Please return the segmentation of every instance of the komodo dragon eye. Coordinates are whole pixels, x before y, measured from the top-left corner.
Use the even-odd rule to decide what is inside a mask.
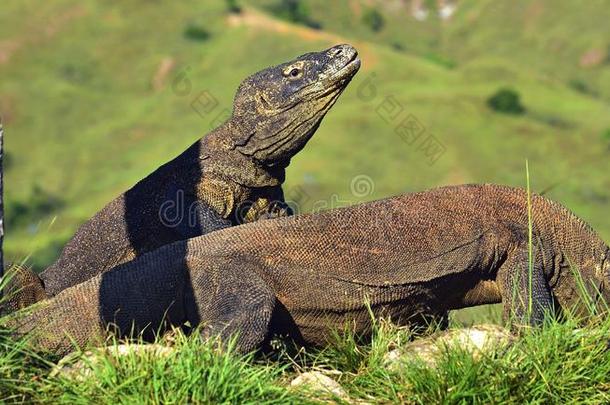
[[[284,70],[283,73],[284,76],[290,79],[297,79],[303,76],[303,69],[298,67],[291,67]]]

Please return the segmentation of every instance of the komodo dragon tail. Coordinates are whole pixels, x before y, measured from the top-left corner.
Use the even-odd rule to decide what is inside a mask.
[[[43,283],[39,276],[26,266],[17,264],[8,264],[6,267],[6,272],[0,284],[2,291],[0,302],[0,316],[8,314],[29,306],[48,297],[45,292]]]

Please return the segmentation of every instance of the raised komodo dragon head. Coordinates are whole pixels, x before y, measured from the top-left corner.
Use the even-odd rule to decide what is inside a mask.
[[[231,147],[245,155],[265,165],[272,165],[289,161],[291,157],[301,150],[317,129],[321,121],[359,69],[360,63],[357,52],[352,46],[344,44],[319,52],[305,54],[289,62],[265,69],[245,79],[239,87],[235,97],[233,115],[230,122],[238,128],[234,133]]]

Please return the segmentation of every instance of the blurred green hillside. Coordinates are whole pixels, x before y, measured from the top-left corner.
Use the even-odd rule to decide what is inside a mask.
[[[237,1],[242,12],[230,14],[227,1],[181,1],[3,0],[0,15],[0,108],[8,151],[6,180],[8,257],[19,261],[27,257],[39,269],[50,263],[78,226],[106,203],[210,130],[230,106],[235,89],[244,77],[267,66],[343,41],[360,49],[364,66],[304,151],[294,159],[288,171],[287,194],[304,211],[346,204],[443,185],[471,182],[494,182],[519,186],[525,185],[525,160],[529,159],[534,189],[568,206],[610,240],[610,1],[458,1],[455,14],[445,21],[436,16],[434,2],[428,1],[429,14],[425,22],[414,19],[411,1],[302,1],[296,13],[279,0]],[[503,87],[517,92],[526,111],[522,114],[503,114],[490,108],[487,99]],[[191,106],[203,97],[216,100],[206,112]],[[362,174],[371,188],[351,190]],[[373,11],[383,23],[374,27],[364,15]]]

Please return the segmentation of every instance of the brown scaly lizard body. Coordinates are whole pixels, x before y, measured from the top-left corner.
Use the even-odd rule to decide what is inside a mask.
[[[331,329],[351,323],[359,333],[366,333],[372,326],[366,303],[376,315],[390,316],[398,325],[415,322],[423,315],[437,315],[457,308],[503,302],[506,316],[513,315],[516,322],[540,323],[547,313],[563,310],[581,302],[575,274],[579,274],[599,306],[610,298],[610,250],[594,231],[561,205],[536,195],[532,196],[533,246],[531,279],[529,275],[528,200],[526,191],[495,185],[471,185],[441,188],[325,212],[256,222],[168,245],[58,294],[17,324],[17,334],[38,330],[37,348],[64,353],[73,348],[67,334],[79,345],[101,341],[109,324],[114,324],[122,336],[133,329],[147,338],[170,324],[201,325],[203,333],[227,336],[238,332],[238,347],[244,351],[256,349],[273,333],[287,334],[307,344],[324,344]]]
[[[205,234],[215,230],[262,218],[288,215],[290,210],[285,203],[281,187],[290,159],[305,146],[326,114],[358,70],[360,65],[356,50],[348,45],[340,45],[321,52],[306,54],[286,63],[263,70],[244,80],[237,91],[232,118],[200,140],[175,159],[164,165],[109,204],[81,227],[67,244],[58,260],[41,274],[45,294],[52,295],[163,245]],[[14,307],[25,307],[32,302],[14,303]],[[30,276],[27,281],[30,286],[41,283],[31,283]]]

